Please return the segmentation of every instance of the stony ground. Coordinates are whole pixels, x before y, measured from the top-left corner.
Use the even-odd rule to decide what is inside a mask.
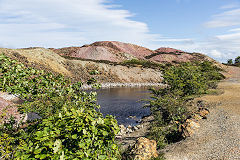
[[[192,137],[190,137],[183,141],[170,145],[164,150],[166,159],[171,160],[235,160],[240,160],[240,68],[232,67],[228,67],[227,79],[220,83],[218,88],[224,91],[224,93],[220,95],[208,95],[200,98],[210,103],[215,103],[217,107],[210,109],[210,114],[206,120],[201,120],[200,123],[201,126]]]

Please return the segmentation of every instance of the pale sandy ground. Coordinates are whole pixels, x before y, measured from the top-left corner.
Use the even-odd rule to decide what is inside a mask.
[[[240,160],[240,68],[233,67],[229,67],[226,75],[228,78],[220,83],[218,88],[224,91],[224,93],[220,95],[208,95],[200,98],[203,100],[205,100],[210,103],[215,103],[218,105],[211,109],[207,120],[201,120],[200,123],[201,127],[196,132],[194,136],[186,139],[186,140],[170,145],[164,150],[166,159],[169,160]]]

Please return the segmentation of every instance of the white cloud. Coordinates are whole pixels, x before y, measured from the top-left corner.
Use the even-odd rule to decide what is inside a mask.
[[[105,40],[115,40],[146,45],[151,44],[151,41],[155,39],[157,35],[150,34],[148,27],[145,23],[134,21],[130,19],[133,15],[129,11],[120,9],[105,0],[33,0],[0,0],[0,43],[10,44],[16,47],[41,46],[48,47],[60,47],[72,45],[81,45],[86,43],[90,43],[94,41]]]
[[[176,39],[168,38],[165,38],[161,39],[157,39],[153,41],[160,42],[184,42],[185,43],[186,42],[191,43],[194,41],[191,39]]]
[[[227,59],[234,58],[240,55],[240,36],[240,32],[232,33],[228,34],[229,32],[228,33],[214,36],[203,41],[199,43],[198,43],[201,48],[203,48],[203,52],[210,56],[211,57],[219,61],[226,62]]]
[[[211,50],[209,54],[213,57],[220,58],[224,57],[223,56],[223,55],[220,51],[216,50]]]
[[[231,4],[228,4],[221,7],[219,8],[222,9],[230,9],[239,7],[239,3],[235,3]]]
[[[235,9],[229,10],[219,14],[212,16],[212,20],[211,20],[204,25],[208,28],[211,28],[226,27],[240,25],[240,8]]]
[[[240,28],[233,28],[235,29],[230,29],[229,32],[236,32],[240,31]]]

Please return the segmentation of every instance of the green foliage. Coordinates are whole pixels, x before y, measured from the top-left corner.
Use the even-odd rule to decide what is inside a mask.
[[[235,65],[240,66],[240,56],[239,56],[235,58]]]
[[[239,56],[235,58],[234,61],[234,63],[232,59],[228,59],[227,63],[225,64],[227,65],[231,65],[240,67],[240,56]]]
[[[92,71],[88,73],[91,75],[95,75],[99,74],[99,71],[97,70],[92,70]]]
[[[232,65],[233,64],[233,60],[232,59],[228,59],[227,62],[228,65]]]
[[[121,63],[121,65],[128,65],[132,66],[139,65],[143,67],[150,68],[163,68],[164,66],[165,65],[161,64],[147,60],[132,59],[130,60],[128,60]]]
[[[117,145],[113,143],[115,135],[118,131],[118,126],[116,122],[112,116],[108,116],[104,119],[98,113],[93,110],[86,109],[68,108],[69,104],[66,104],[62,111],[47,118],[40,123],[33,126],[35,131],[32,134],[32,129],[27,130],[29,133],[27,138],[25,139],[25,143],[18,147],[19,150],[16,153],[16,159],[28,159],[32,158],[41,159],[108,159],[115,159],[112,157],[117,156]]]
[[[191,62],[181,64],[178,66],[172,66],[168,68],[168,69],[164,71],[164,82],[169,85],[170,89],[172,92],[176,92],[181,96],[185,96],[197,94],[202,94],[206,92],[206,91],[213,81],[220,80],[224,78],[224,76],[220,73],[219,72],[221,69],[215,66],[210,62],[206,61],[205,61],[200,63],[201,62],[189,63]]]
[[[14,120],[7,121],[0,126],[0,157],[7,159],[93,159],[116,159],[119,153],[117,145],[114,142],[115,135],[119,130],[116,120],[111,116],[103,117],[99,111],[99,107],[96,103],[96,92],[87,93],[81,90],[82,82],[72,83],[69,79],[65,79],[62,75],[55,76],[44,71],[40,71],[33,68],[28,68],[21,64],[3,55],[0,55],[0,90],[15,94],[25,101],[24,103],[19,106],[19,110],[23,113],[34,112],[40,115],[42,119],[27,123],[22,126],[16,125]],[[96,83],[94,79],[90,79],[88,84]]]
[[[171,66],[163,71],[164,83],[167,84],[167,87],[158,89],[151,89],[153,95],[151,100],[149,100],[152,113],[155,119],[151,127],[149,137],[155,139],[158,143],[158,147],[163,148],[166,144],[177,141],[181,138],[181,134],[178,130],[180,124],[181,125],[192,112],[187,109],[186,105],[192,96],[203,94],[207,93],[207,89],[216,87],[216,82],[224,78],[224,76],[220,73],[221,69],[212,64],[211,62],[205,61],[206,62],[183,63],[176,66]]]

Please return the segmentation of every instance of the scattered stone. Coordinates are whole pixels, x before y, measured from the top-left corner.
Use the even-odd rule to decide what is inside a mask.
[[[119,125],[120,131],[116,137],[117,138],[121,138],[125,133],[126,135],[126,127],[123,125]]]
[[[129,116],[128,118],[132,119],[136,121],[140,121],[139,120],[136,116]]]
[[[207,115],[209,114],[209,110],[205,108],[200,108],[199,110],[199,114],[202,118],[207,119]]]
[[[133,128],[135,131],[138,130],[138,127],[134,126]]]
[[[132,133],[133,131],[133,129],[128,127],[126,130],[126,133]]]
[[[140,124],[136,126],[138,129],[143,128],[143,126],[144,125]]]
[[[132,148],[130,152],[130,157],[134,160],[150,160],[153,156],[154,158],[158,157],[158,153],[156,148],[157,146],[156,141],[154,140],[150,140],[144,137],[139,137],[141,138],[138,138],[135,144]]]
[[[129,124],[127,128],[131,129],[133,127],[130,125]]]
[[[190,137],[196,132],[194,131],[200,127],[200,126],[198,122],[194,119],[187,119],[185,123],[180,126],[179,131],[182,132],[182,136],[185,138]]]
[[[206,107],[207,105],[208,104],[204,101],[202,100],[198,100],[200,101],[197,101],[197,106],[200,108]]]
[[[200,120],[204,117],[200,116],[197,112],[196,114],[194,114],[193,113],[192,118],[196,120]]]

